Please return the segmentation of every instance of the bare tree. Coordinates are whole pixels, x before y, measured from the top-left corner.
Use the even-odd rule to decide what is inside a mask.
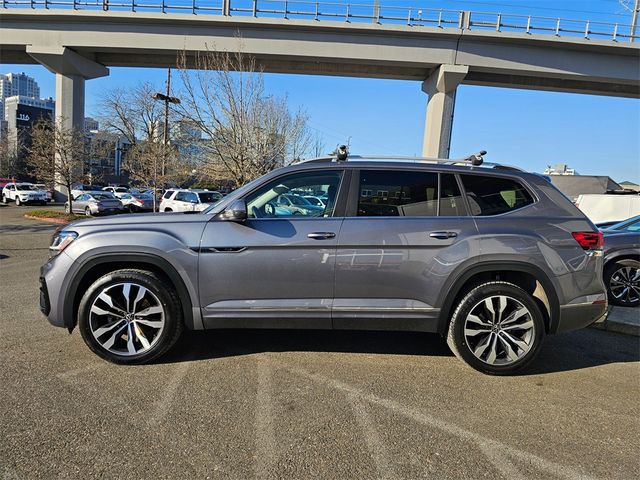
[[[239,52],[235,53],[217,52],[210,50],[195,56],[191,63],[184,52],[179,58],[183,88],[179,96],[183,102],[175,109],[183,118],[200,129],[204,137],[201,143],[203,173],[210,177],[219,179],[228,178],[240,185],[278,167],[304,157],[312,143],[307,126],[307,115],[300,111],[292,113],[288,106],[287,98],[266,95],[262,73],[257,69],[255,60]],[[192,65],[196,71],[189,70]]]
[[[188,160],[181,157],[172,145],[163,146],[163,124],[164,106],[151,97],[158,89],[152,83],[144,82],[131,89],[118,88],[105,92],[101,98],[99,119],[105,130],[125,138],[129,146],[123,154],[122,169],[128,173],[131,181],[141,186],[154,189],[168,183],[179,183],[188,177],[191,170]]]
[[[19,151],[23,148],[19,145],[15,146],[11,145],[8,135],[4,134],[0,139],[0,176],[5,177],[15,177],[19,172]],[[17,138],[18,142],[20,142],[20,137]]]
[[[160,126],[163,115],[163,109],[161,104],[152,98],[153,93],[158,89],[150,82],[143,82],[132,88],[117,88],[107,91],[102,95],[99,105],[100,114],[98,118],[101,125],[108,131],[121,135],[132,145],[143,142],[157,141],[161,136]]]
[[[69,204],[69,212],[71,212],[73,199],[71,193],[72,185],[85,180],[85,163],[88,157],[88,148],[86,135],[83,131],[64,127],[62,119],[55,123],[45,120],[40,120],[34,124],[31,134],[31,144],[28,150],[27,163],[30,172],[43,183],[64,186],[67,192]]]

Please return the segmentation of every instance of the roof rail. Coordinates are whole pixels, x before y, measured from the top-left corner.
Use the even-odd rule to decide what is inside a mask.
[[[391,161],[417,163],[436,164],[460,166],[480,166],[491,167],[495,169],[518,171],[525,171],[519,167],[491,162],[484,162],[483,156],[488,152],[483,150],[463,158],[453,159],[447,159],[431,157],[405,156],[371,155],[364,156],[356,155],[349,155],[345,146],[340,146],[335,155],[319,157],[300,161],[299,164],[329,162],[342,162],[347,161],[351,162],[366,161],[377,161],[384,162]]]

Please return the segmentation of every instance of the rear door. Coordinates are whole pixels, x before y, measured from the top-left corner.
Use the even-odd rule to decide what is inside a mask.
[[[336,266],[336,291],[333,309],[333,326],[338,329],[387,329],[436,331],[439,310],[436,306],[443,284],[453,270],[463,261],[476,253],[468,239],[476,234],[475,222],[468,215],[455,174],[417,169],[379,169],[371,168],[354,172],[347,214],[339,236]]]
[[[337,239],[343,219],[344,205],[337,200],[345,195],[339,192],[346,172],[336,169],[315,169],[306,171],[290,173],[269,181],[245,195],[249,219],[243,222],[237,222],[213,219],[207,223],[201,243],[199,259],[199,287],[204,322],[207,327],[331,328],[331,307],[334,290],[334,273]],[[326,193],[330,199],[325,210],[309,209],[290,210],[277,204],[278,197],[293,190]]]

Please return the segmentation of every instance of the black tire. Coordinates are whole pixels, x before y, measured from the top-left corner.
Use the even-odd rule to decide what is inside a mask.
[[[78,309],[78,326],[83,339],[89,348],[100,357],[113,363],[122,364],[142,364],[150,362],[164,355],[175,343],[181,335],[183,328],[183,320],[181,304],[174,287],[167,280],[150,271],[134,269],[124,269],[108,273],[97,280],[90,286],[83,296]],[[150,348],[142,353],[128,356],[119,355],[108,350],[97,340],[92,332],[90,312],[93,304],[97,297],[107,289],[123,283],[131,283],[144,287],[158,298],[164,310],[164,326],[155,343],[152,343]]]
[[[166,208],[165,207],[164,212],[171,212],[174,211],[170,208]]]
[[[2,195],[2,202],[3,204],[7,204],[8,203],[7,199],[5,195]]]
[[[640,297],[633,288],[627,290],[627,294],[621,296],[620,285],[616,286],[616,282],[628,283],[637,289],[640,288],[640,281],[630,278],[629,281],[621,276],[628,275],[628,272],[638,272],[640,269],[640,261],[633,259],[620,259],[622,260],[612,261],[607,264],[604,269],[604,279],[607,290],[608,298],[610,304],[618,306],[631,307],[638,307],[640,304]],[[635,273],[631,273],[631,277],[635,277]],[[612,281],[614,283],[612,291]]]
[[[86,217],[91,217],[92,215],[90,208],[91,207],[86,207],[84,212]]]
[[[545,324],[543,315],[534,298],[518,286],[507,282],[496,281],[484,283],[470,290],[462,299],[453,313],[448,329],[447,342],[453,353],[460,359],[473,368],[483,373],[495,375],[507,375],[512,374],[524,368],[532,362],[538,354],[545,335]],[[478,308],[486,308],[480,304],[486,299],[495,296],[504,296],[510,299],[509,304],[524,306],[528,311],[529,316],[533,323],[533,329],[529,335],[529,349],[518,359],[506,364],[492,364],[479,358],[472,352],[472,348],[479,348],[479,343],[472,347],[471,343],[465,336],[465,322],[472,311]],[[492,334],[496,338],[494,343],[501,351],[498,357],[498,361],[506,361],[507,352],[504,346],[505,341],[501,330],[494,333],[489,333],[489,338],[493,339]],[[526,314],[521,321],[528,322]],[[519,330],[509,330],[509,334],[515,333]],[[519,356],[520,349],[516,348],[515,353]],[[472,338],[487,338],[478,336]],[[511,348],[516,345],[510,344]],[[526,333],[523,328],[522,333]]]
[[[16,196],[15,199],[15,205],[17,206],[21,206],[21,202],[18,196]]]

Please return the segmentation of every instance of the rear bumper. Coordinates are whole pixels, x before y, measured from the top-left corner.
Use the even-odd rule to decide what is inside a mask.
[[[557,329],[555,333],[561,333],[585,328],[594,323],[607,312],[607,303],[585,303],[583,304],[573,304],[560,307],[560,317]]]

